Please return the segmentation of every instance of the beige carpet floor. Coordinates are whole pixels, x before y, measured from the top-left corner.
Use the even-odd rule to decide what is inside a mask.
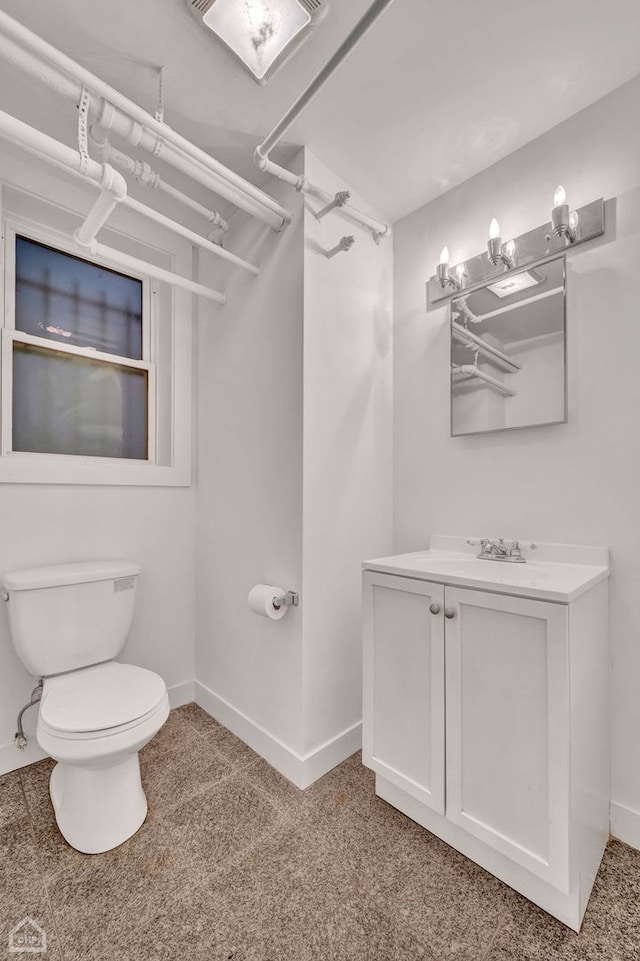
[[[163,729],[141,753],[143,780],[149,803],[148,820],[132,839],[105,855],[85,856],[68,847],[57,830],[48,794],[48,779],[53,763],[47,759],[0,778],[0,958],[20,958],[9,951],[8,932],[27,915],[47,932],[47,960],[69,961],[373,961],[640,961],[640,853],[614,840],[608,846],[580,935],[576,935],[374,795],[373,777],[356,754],[302,793],[235,737],[193,704],[174,710]]]

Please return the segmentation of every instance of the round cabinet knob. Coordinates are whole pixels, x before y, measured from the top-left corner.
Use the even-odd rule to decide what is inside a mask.
[[[445,618],[449,619],[453,619],[455,616],[455,608],[445,607],[444,612],[444,614]]]
[[[441,609],[439,604],[433,602],[430,606],[429,610],[430,610],[431,614],[435,615],[439,614]]]

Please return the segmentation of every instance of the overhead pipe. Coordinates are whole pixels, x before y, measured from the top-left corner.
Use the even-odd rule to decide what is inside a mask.
[[[238,267],[242,268],[255,275],[259,275],[260,271],[258,267],[230,252],[179,223],[167,217],[158,211],[128,196],[123,202],[124,205],[146,217],[168,228],[188,240],[193,244],[200,247],[233,264]]]
[[[83,158],[79,152],[0,110],[0,136],[17,144],[26,151],[84,180],[102,186],[106,166],[90,158]],[[93,253],[119,265],[138,271],[222,304],[226,303],[226,296],[220,292],[197,283],[177,274],[125,254],[92,239],[88,244]],[[98,207],[100,200],[93,207],[84,225],[91,218],[89,228],[93,229],[104,212],[104,206]],[[121,202],[130,205],[133,198],[124,197]],[[121,175],[109,168],[115,176],[124,181]],[[135,201],[134,205],[144,208]]]
[[[227,222],[217,211],[209,209],[200,204],[181,191],[165,183],[159,174],[147,162],[134,159],[113,146],[104,132],[99,127],[94,125],[89,130],[90,138],[101,160],[105,162],[109,162],[144,186],[163,191],[188,206],[204,215],[210,223],[224,233],[228,232],[229,226]]]
[[[260,170],[270,173],[293,186],[299,191],[313,195],[328,205],[334,196],[321,190],[308,182],[304,176],[298,176],[268,159],[269,155],[281,140],[293,124],[315,97],[328,79],[393,0],[375,0],[338,49],[254,152],[254,162]],[[381,223],[346,203],[341,209],[349,218],[371,230],[376,241],[387,235],[390,229],[388,225]]]
[[[168,163],[275,229],[282,229],[291,219],[291,214],[273,199],[160,121],[4,12],[0,10],[0,52],[7,60],[45,83],[59,94],[78,103],[84,86],[100,99],[92,101],[88,119],[112,130],[130,142],[164,159]],[[103,123],[100,117],[106,113],[110,116],[110,124]]]
[[[106,222],[118,203],[125,201],[127,197],[127,187],[124,178],[108,164],[104,162],[102,178],[99,185],[101,191],[98,197],[81,226],[74,233],[74,238],[79,245],[90,248],[98,232]]]
[[[94,254],[121,267],[146,274],[156,279],[164,281],[173,286],[179,287],[197,295],[213,301],[221,305],[225,304],[227,299],[225,294],[160,267],[126,254],[109,246],[96,242],[94,246]]]

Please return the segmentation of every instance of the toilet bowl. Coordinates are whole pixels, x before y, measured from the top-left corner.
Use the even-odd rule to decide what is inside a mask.
[[[138,751],[153,738],[168,717],[169,703],[165,683],[159,675],[141,668],[115,662],[110,662],[64,675],[45,679],[36,734],[40,746],[57,762],[50,779],[50,794],[59,829],[69,844],[83,853],[92,854],[102,853],[122,843],[134,834],[145,820],[148,803],[141,785]]]
[[[125,645],[132,623],[140,566],[134,562],[117,560],[76,562],[7,573],[3,578],[12,640],[18,656],[31,674],[44,680],[36,736],[41,748],[57,762],[50,777],[50,793],[59,829],[69,844],[83,853],[98,854],[120,845],[136,832],[145,819],[148,804],[141,784],[138,751],[155,736],[169,715],[169,704],[165,681],[156,673],[115,660]]]

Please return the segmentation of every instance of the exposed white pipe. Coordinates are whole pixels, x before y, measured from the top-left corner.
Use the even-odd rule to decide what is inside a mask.
[[[78,103],[84,86],[102,100],[92,99],[89,115],[91,120],[157,156],[161,154],[165,161],[276,229],[280,229],[291,220],[291,214],[273,199],[187,140],[94,75],[5,13],[0,10],[0,53],[9,61],[44,82],[58,93]]]
[[[90,128],[90,137],[98,154],[103,161],[110,162],[143,185],[162,191],[204,216],[211,225],[226,233],[229,228],[227,221],[216,211],[208,208],[193,199],[186,194],[163,181],[159,174],[147,163],[133,158],[113,146],[103,130],[96,125]]]
[[[17,144],[23,149],[80,178],[100,186],[103,179],[105,166],[89,158],[81,172],[82,158],[79,152],[35,129],[7,113],[0,111],[0,137]],[[123,253],[93,240],[90,244],[91,251],[114,263],[141,272],[222,304],[226,302],[225,295],[216,290],[206,287],[181,276]],[[96,220],[99,213],[94,205],[92,211]],[[131,198],[126,198],[121,202],[126,203],[130,202]]]
[[[226,295],[213,289],[209,288],[182,276],[121,252],[103,244],[96,242],[92,251],[98,256],[117,265],[136,272],[140,272],[203,297],[214,301],[223,306],[226,302]]]
[[[81,226],[74,233],[74,238],[79,245],[90,248],[99,230],[106,222],[118,203],[125,201],[127,196],[127,187],[124,178],[106,162],[103,166],[103,175],[100,185],[101,191],[98,197]]]
[[[521,369],[521,366],[506,354],[456,322],[452,320],[451,329],[453,338],[458,342],[465,346],[469,346],[473,345],[481,353],[500,365],[502,368],[508,372]]]
[[[359,210],[347,203],[337,207],[337,208],[344,216],[356,223],[369,229],[373,234],[376,241],[382,239],[389,233],[390,229],[389,225],[382,223]],[[336,194],[332,194],[312,184],[307,181],[302,187],[302,191],[326,204],[334,200]]]
[[[206,218],[211,227],[227,233],[229,229],[229,224],[217,211],[206,207],[186,194],[159,178],[158,189],[182,203]]]
[[[193,231],[167,217],[158,211],[145,205],[128,195],[123,201],[123,205],[150,219],[168,228],[198,246],[233,264],[246,270],[255,275],[260,274],[260,269],[251,263],[246,261]]]
[[[297,176],[269,159],[269,154],[281,140],[300,115],[315,97],[328,79],[393,0],[375,0],[338,49],[254,152],[254,162],[261,170],[270,173],[293,186],[298,190],[315,196],[327,203],[331,201],[332,195],[310,184],[304,176]],[[371,230],[376,241],[387,235],[390,229],[388,225],[375,220],[362,213],[346,203],[340,210],[351,219]]]
[[[515,396],[515,392],[506,387],[503,383],[483,371],[472,365],[453,365],[454,372],[459,372],[469,377],[480,379],[493,389],[506,396]]]

